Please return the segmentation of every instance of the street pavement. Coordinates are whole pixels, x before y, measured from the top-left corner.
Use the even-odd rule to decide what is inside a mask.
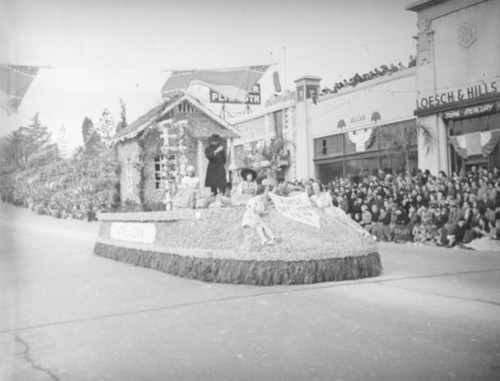
[[[272,287],[205,283],[181,278],[95,256],[92,251],[99,224],[34,215],[31,211],[0,203],[0,380],[36,381],[41,380],[369,380],[500,380],[500,253],[390,244],[379,244],[384,271],[379,277],[355,281]]]

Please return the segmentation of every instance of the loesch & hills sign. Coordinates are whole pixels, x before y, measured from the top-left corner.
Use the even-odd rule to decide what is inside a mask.
[[[489,83],[482,83],[477,85],[459,89],[430,96],[417,99],[416,104],[416,111],[428,110],[433,108],[440,107],[458,102],[470,100],[497,93],[497,83],[494,81]]]

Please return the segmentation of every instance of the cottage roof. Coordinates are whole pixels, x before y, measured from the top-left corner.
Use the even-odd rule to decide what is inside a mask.
[[[148,128],[154,125],[159,121],[170,111],[183,102],[186,101],[199,110],[204,114],[217,123],[217,125],[210,125],[188,126],[188,133],[198,139],[207,138],[216,133],[225,138],[236,138],[240,136],[239,131],[229,123],[215,114],[208,108],[201,104],[198,100],[186,93],[179,93],[169,98],[150,110],[116,134],[111,141],[114,144],[127,140],[135,138]]]

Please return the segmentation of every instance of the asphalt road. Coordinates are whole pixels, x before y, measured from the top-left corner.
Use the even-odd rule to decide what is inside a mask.
[[[385,273],[380,277],[358,281],[295,286],[262,287],[206,283],[184,279],[94,256],[92,250],[99,223],[57,220],[0,203],[0,379],[28,381],[49,380],[392,380],[500,380],[500,253],[484,252],[390,244],[379,245]]]

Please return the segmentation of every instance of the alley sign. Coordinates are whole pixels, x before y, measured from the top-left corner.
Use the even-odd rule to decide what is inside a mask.
[[[233,99],[230,99],[211,89],[210,90],[210,103],[223,103],[240,104],[242,103],[252,105],[261,105],[261,99],[260,84],[255,84],[252,89],[248,94],[244,103]]]

